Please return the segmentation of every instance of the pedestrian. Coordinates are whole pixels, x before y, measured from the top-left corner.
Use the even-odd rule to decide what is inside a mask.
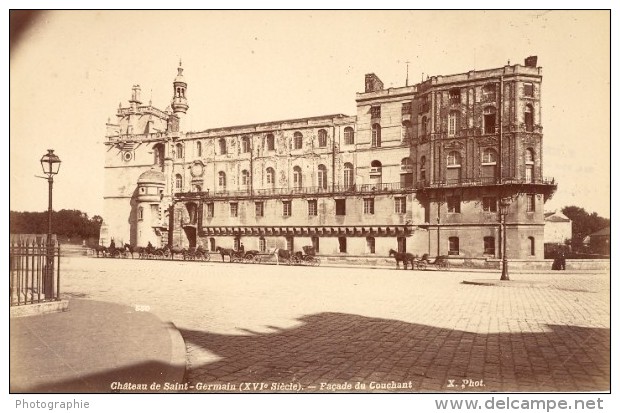
[[[240,253],[244,253],[244,247],[243,243],[240,243],[239,250]]]
[[[564,250],[560,250],[559,257],[559,269],[561,270],[565,270],[566,268],[566,261],[565,254]]]

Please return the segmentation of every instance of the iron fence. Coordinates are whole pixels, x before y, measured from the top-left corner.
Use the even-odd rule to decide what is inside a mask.
[[[55,241],[47,244],[44,240],[10,243],[10,306],[39,303],[49,301],[55,301],[60,299],[60,247]]]

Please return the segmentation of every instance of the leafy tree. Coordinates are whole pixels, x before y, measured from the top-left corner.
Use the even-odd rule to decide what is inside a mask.
[[[610,219],[599,216],[596,212],[589,213],[583,208],[575,206],[567,206],[562,209],[562,213],[572,221],[572,246],[575,251],[579,250],[583,248],[583,239],[587,236],[597,231],[610,225]]]
[[[89,219],[87,214],[78,210],[69,210],[64,209],[57,211],[52,211],[52,233],[69,238],[79,238],[83,239],[94,238],[98,238],[101,224],[103,220],[100,216],[96,215]],[[10,211],[10,233],[16,233],[39,234],[47,233],[48,217],[48,212],[24,212]]]

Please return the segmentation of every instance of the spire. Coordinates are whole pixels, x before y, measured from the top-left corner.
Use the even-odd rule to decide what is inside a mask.
[[[175,114],[185,114],[188,108],[187,100],[186,95],[187,84],[183,76],[183,71],[182,62],[183,61],[179,60],[179,66],[177,69],[178,73],[173,83],[173,98],[171,104],[172,109]]]

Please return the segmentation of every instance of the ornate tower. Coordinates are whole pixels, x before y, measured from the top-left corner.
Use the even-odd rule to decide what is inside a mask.
[[[178,73],[174,80],[173,85],[173,98],[171,104],[172,109],[174,114],[180,117],[180,114],[185,114],[189,106],[188,107],[186,96],[186,91],[187,85],[182,74],[183,70],[181,61],[179,61]]]

